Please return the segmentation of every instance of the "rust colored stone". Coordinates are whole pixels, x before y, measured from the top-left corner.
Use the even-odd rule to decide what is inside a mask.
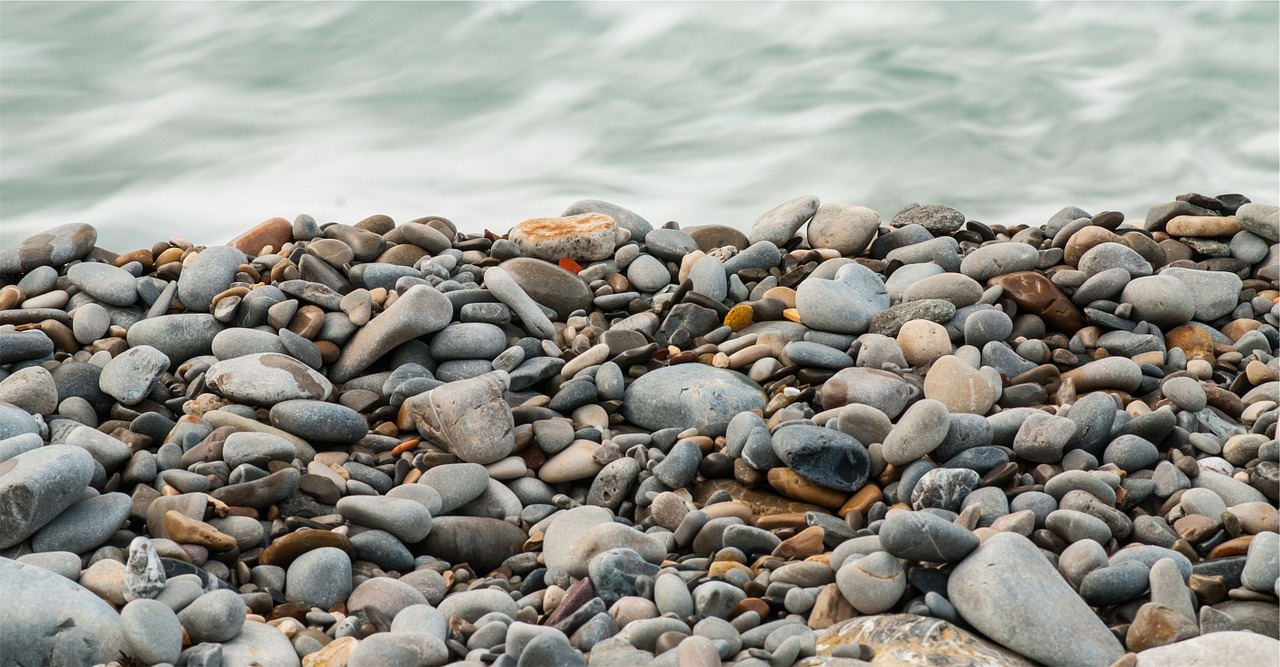
[[[1021,309],[1040,316],[1051,329],[1073,334],[1085,326],[1085,320],[1079,309],[1068,299],[1064,293],[1045,276],[1034,271],[1022,271],[994,277],[988,281],[988,286],[999,285],[1003,287],[1006,294],[1014,300]]]
[[[250,229],[233,239],[227,244],[251,257],[257,256],[265,247],[270,246],[275,250],[279,250],[284,244],[292,241],[292,226],[285,218],[275,217],[267,220]]]

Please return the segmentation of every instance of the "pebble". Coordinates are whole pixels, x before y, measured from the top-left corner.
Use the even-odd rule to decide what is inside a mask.
[[[510,407],[504,399],[504,393],[510,386],[510,375],[502,371],[496,371],[473,378],[445,384],[415,398],[412,409],[420,433],[438,440],[463,461],[482,464],[492,463],[506,457],[514,449],[513,420]]]
[[[68,445],[50,445],[21,454],[5,462],[5,473],[0,478],[0,548],[8,548],[21,542],[49,523],[80,499],[93,474],[94,460],[85,449]]]
[[[645,374],[630,384],[625,393],[622,409],[624,415],[632,423],[653,430],[670,427],[686,428],[697,427],[715,423],[725,423],[737,413],[764,408],[765,396],[755,383],[732,371],[701,365],[680,365],[658,369]]]
[[[352,588],[352,567],[350,559],[344,550],[332,547],[321,547],[299,554],[288,566],[287,587],[284,592],[287,600],[295,602],[303,602],[312,606],[327,609],[340,602],[345,602],[350,595]]]
[[[947,585],[947,596],[965,622],[1003,646],[1034,660],[1048,664],[1112,664],[1124,654],[1124,648],[1103,623],[1058,574],[1027,538],[1011,533],[999,533],[989,538],[953,570]],[[1016,615],[1020,622],[1013,626],[1003,620],[1010,614]]]
[[[80,262],[70,267],[66,273],[68,279],[85,293],[103,303],[114,306],[131,306],[137,298],[136,280],[133,275],[124,270],[111,265],[93,262]]]
[[[178,615],[178,619],[193,642],[226,642],[238,635],[245,622],[246,614],[244,602],[237,593],[227,590],[219,590],[206,593],[185,607]]]
[[[754,244],[763,241],[769,242],[780,248],[819,210],[819,199],[813,196],[802,196],[787,201],[764,213],[752,224],[748,237],[750,243]]]
[[[17,664],[89,664],[104,663],[114,659],[125,646],[119,614],[105,601],[86,588],[43,568],[0,558],[0,589],[5,591],[5,606],[10,614],[6,621],[5,632],[0,633],[0,653]]]
[[[568,258],[581,262],[602,260],[612,256],[615,247],[617,222],[606,214],[591,212],[556,218],[535,218],[519,223],[510,230],[508,237],[526,256],[554,262],[562,258]]]
[[[902,511],[891,513],[880,528],[879,536],[885,550],[897,557],[930,562],[949,563],[960,561],[980,545],[978,537],[964,528],[931,513]]]
[[[906,575],[898,561],[893,555],[885,552],[877,552],[858,559],[844,562],[836,576],[836,581],[842,594],[856,610],[864,614],[877,614],[891,609],[905,592],[907,585]]]
[[[837,251],[844,256],[856,256],[862,253],[870,243],[881,223],[880,216],[873,210],[865,207],[834,202],[827,202],[818,207],[807,227],[807,239],[811,247],[829,248]]]
[[[124,641],[129,648],[129,654],[147,664],[166,663],[177,664],[181,651],[183,641],[183,628],[177,616],[168,606],[154,600],[146,599],[138,599],[128,603],[120,612],[120,626]]]

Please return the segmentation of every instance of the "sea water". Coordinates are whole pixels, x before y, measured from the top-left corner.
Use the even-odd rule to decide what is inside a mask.
[[[378,212],[402,221],[429,214],[447,216],[467,231],[504,230],[528,217],[556,215],[578,198],[603,198],[631,208],[655,223],[728,224],[744,228],[771,206],[800,194],[873,207],[887,220],[906,202],[946,203],[991,224],[1040,223],[1066,204],[1142,217],[1148,207],[1184,192],[1241,192],[1259,201],[1280,202],[1280,3],[544,3],[5,3],[0,4],[0,244],[10,245],[32,230],[77,220],[98,226],[103,246],[124,251],[178,234],[197,243],[219,243],[265,218],[309,213],[319,220],[352,223]]]

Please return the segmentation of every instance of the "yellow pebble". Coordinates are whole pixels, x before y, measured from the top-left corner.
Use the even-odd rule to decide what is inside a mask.
[[[724,319],[724,324],[728,326],[734,331],[740,331],[753,323],[753,310],[751,306],[744,304],[738,304],[729,310]]]
[[[801,323],[801,321],[797,308],[787,308],[782,313],[784,318],[792,322]]]

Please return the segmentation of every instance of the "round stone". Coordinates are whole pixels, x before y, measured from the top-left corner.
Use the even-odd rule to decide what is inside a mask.
[[[75,308],[72,314],[74,335],[77,341],[82,344],[88,344],[103,337],[111,325],[110,315],[104,307],[96,303],[83,303]]]
[[[230,640],[240,633],[246,617],[246,608],[244,602],[237,593],[231,590],[216,590],[202,595],[178,613],[178,618],[193,642],[224,642]]]
[[[177,664],[182,649],[183,629],[176,614],[166,605],[155,600],[139,599],[128,603],[120,612],[120,624],[123,637],[130,650],[129,654],[146,664],[168,663]]]
[[[842,266],[837,270],[834,281],[811,277],[800,284],[796,291],[796,306],[801,322],[813,329],[837,333],[858,334],[866,332],[875,316],[890,305],[885,285],[875,273],[859,264],[854,263]]]
[[[765,395],[756,384],[739,373],[702,364],[682,364],[653,370],[633,381],[624,394],[622,413],[631,423],[650,430],[677,427],[682,429],[701,427],[709,424],[726,423],[736,414],[765,407]]]
[[[346,602],[352,590],[352,570],[350,558],[345,551],[332,547],[321,547],[306,552],[297,557],[288,565],[286,580],[285,598],[292,602],[303,602],[312,606],[327,609],[340,602]]]
[[[451,324],[435,334],[431,342],[431,356],[440,362],[456,359],[481,359],[492,360],[507,348],[507,336],[500,327],[488,323],[473,322]]]
[[[873,210],[869,208],[834,202],[827,202],[819,207],[808,224],[807,237],[810,247],[833,249],[845,256],[857,256],[863,252],[876,234],[881,223],[880,216]]]
[[[854,560],[846,561],[835,576],[839,590],[856,610],[867,615],[882,613],[894,607],[905,591],[907,584],[906,576],[898,559],[889,553],[881,551]]]
[[[950,424],[950,415],[946,405],[936,400],[924,399],[911,406],[902,417],[899,422],[884,440],[882,452],[886,462],[899,466],[912,462],[932,452],[946,437]]]
[[[213,297],[226,290],[234,279],[240,265],[247,261],[245,254],[234,248],[223,246],[212,246],[200,251],[195,258],[184,266],[178,281],[177,296],[187,310],[194,312],[209,312]]]
[[[1162,384],[1161,389],[1165,396],[1167,398],[1180,408],[1192,412],[1198,412],[1206,407],[1207,400],[1206,393],[1197,380],[1190,377],[1183,376],[1170,379]]]
[[[352,592],[346,606],[352,612],[364,610],[372,611],[386,619],[394,619],[402,610],[416,605],[423,606],[428,602],[423,594],[408,584],[388,577],[374,577],[363,582]]]
[[[16,371],[4,379],[0,381],[0,402],[9,404],[32,414],[48,416],[58,409],[58,390],[52,374],[42,366],[30,366]]]
[[[627,267],[627,279],[632,287],[642,292],[656,292],[670,283],[670,272],[662,261],[652,256],[642,254],[630,263]]]
[[[1175,278],[1163,275],[1136,278],[1125,287],[1121,295],[1121,302],[1133,306],[1133,318],[1146,321],[1161,327],[1174,327],[1188,322],[1196,315],[1196,300],[1185,284]]]
[[[948,355],[936,360],[926,376],[924,384],[924,393],[925,397],[939,401],[952,413],[961,413],[986,414],[994,404],[997,397],[996,390],[986,376],[956,356]]]

